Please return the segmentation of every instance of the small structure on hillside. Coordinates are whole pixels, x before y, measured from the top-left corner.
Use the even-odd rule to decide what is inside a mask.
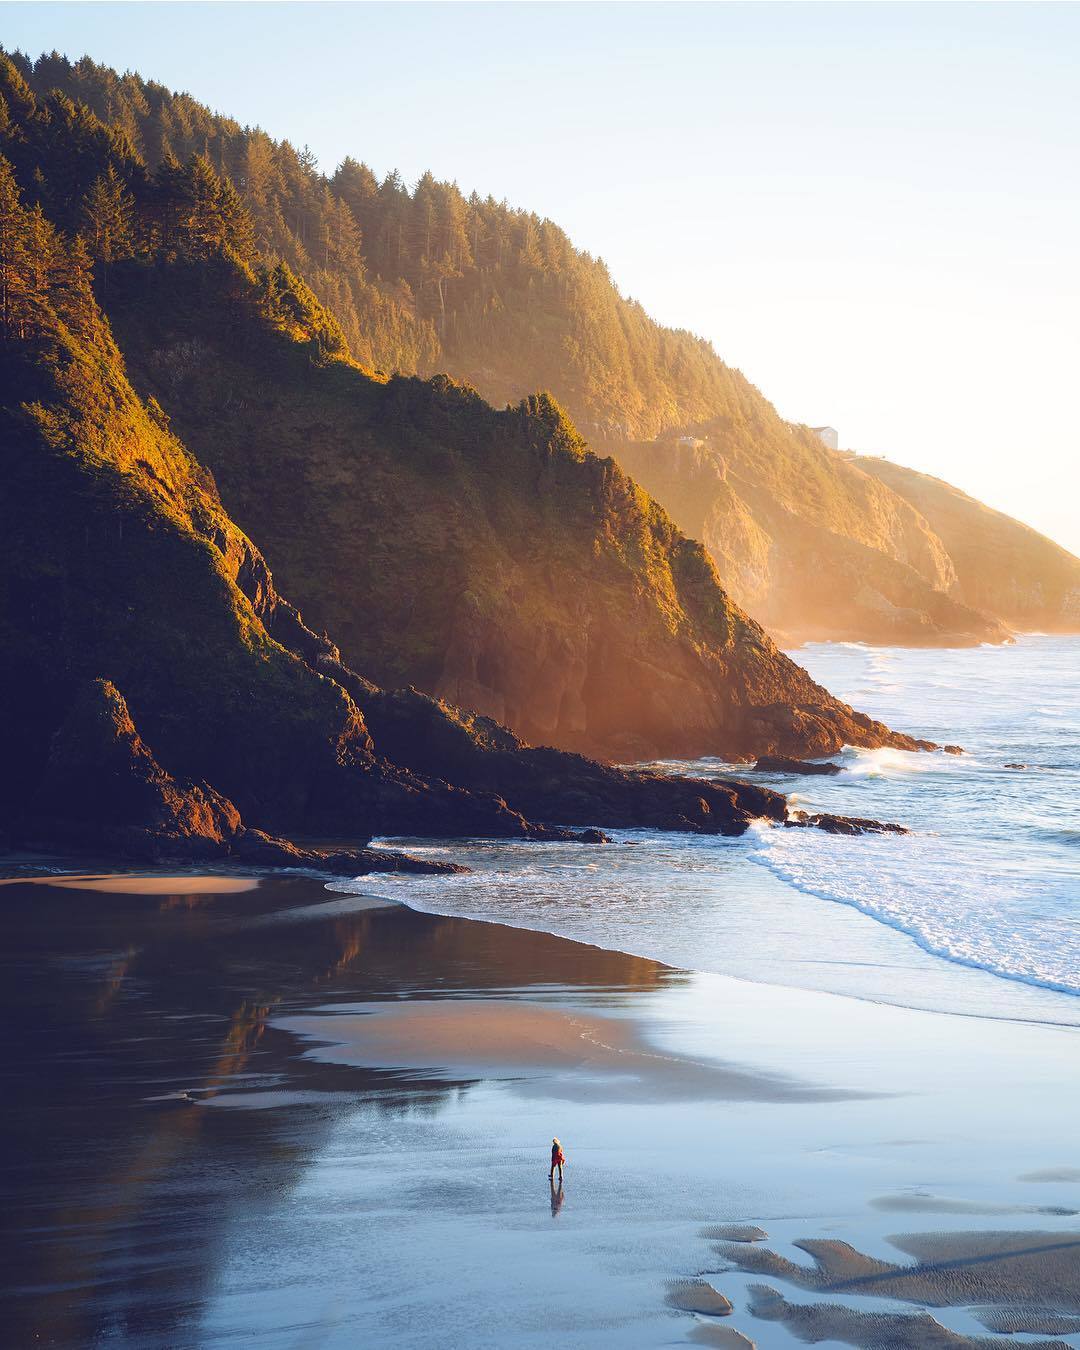
[[[819,426],[810,428],[827,447],[833,450],[838,450],[838,433],[836,429],[830,426]]]

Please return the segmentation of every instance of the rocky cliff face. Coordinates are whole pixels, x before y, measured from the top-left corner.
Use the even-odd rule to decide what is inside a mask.
[[[30,829],[34,820],[44,820],[54,837],[99,839],[107,846],[115,843],[133,852],[171,844],[178,855],[194,858],[222,857],[243,827],[236,807],[208,784],[176,779],[162,769],[137,732],[124,698],[110,681],[98,679],[76,689],[63,722],[53,737],[43,772],[24,813]]]
[[[345,362],[313,367],[304,345],[266,327],[253,310],[225,299],[191,306],[181,270],[133,268],[114,274],[108,302],[136,384],[164,408],[192,451],[212,469],[228,510],[266,548],[283,588],[300,602],[311,624],[334,634],[347,664],[385,686],[407,684],[511,726],[524,740],[616,759],[711,754],[746,758],[763,751],[808,755],[831,753],[842,744],[909,743],[837,702],[791,662],[721,588],[712,562],[614,462],[591,454],[557,405],[544,395],[496,412],[474,392],[448,380],[376,379]]]
[[[855,466],[909,502],[929,523],[947,549],[957,576],[956,592],[969,605],[998,615],[1015,628],[1063,632],[1080,632],[1080,560],[1038,532],[976,500],[942,480],[875,457],[860,456],[852,460]]]
[[[4,472],[0,525],[0,803],[5,835],[17,842],[65,844],[139,857],[238,858],[242,861],[364,870],[404,864],[372,853],[312,854],[271,838],[267,831],[346,835],[361,843],[376,832],[603,841],[597,832],[576,833],[565,824],[633,823],[736,834],[757,816],[786,819],[783,797],[743,783],[701,783],[619,771],[558,751],[534,752],[496,724],[478,722],[412,691],[388,695],[344,665],[332,641],[313,632],[278,592],[262,554],[229,517],[207,472],[170,430],[160,405],[137,397],[89,285],[84,259],[8,196],[0,163],[0,204],[9,241],[36,238],[40,252],[18,255],[28,268],[45,259],[48,273],[0,341],[0,435]],[[525,434],[555,456],[558,437],[536,413],[524,410]],[[823,727],[838,735],[842,722],[821,690]],[[847,711],[857,732],[891,739],[893,734]],[[524,815],[525,803],[563,819],[559,825],[538,824]],[[380,746],[364,716],[366,707],[379,725]],[[351,367],[331,376],[353,380]]]
[[[766,627],[790,640],[858,640],[905,645],[969,644],[1008,639],[1007,625],[966,600],[949,550],[917,507],[844,456],[828,449],[807,429],[785,425],[766,405],[751,426],[722,419],[696,427],[697,435],[624,445],[614,451],[620,460],[666,506],[684,529],[702,539],[734,598],[751,609]]]
[[[24,844],[106,857],[117,856],[153,863],[234,862],[261,867],[306,868],[352,876],[378,871],[441,873],[465,870],[456,865],[415,858],[402,852],[356,848],[303,849],[259,830],[246,828],[236,807],[208,784],[176,778],[161,767],[137,731],[123,695],[107,680],[95,679],[77,688],[63,722],[53,737],[37,788],[8,821],[13,838]]]

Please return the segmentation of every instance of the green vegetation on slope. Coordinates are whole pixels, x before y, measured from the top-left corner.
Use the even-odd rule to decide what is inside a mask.
[[[413,681],[440,695],[508,721],[530,738],[612,754],[831,750],[846,739],[871,744],[885,735],[815,686],[727,599],[702,548],[685,539],[662,511],[613,464],[590,455],[557,404],[542,395],[497,413],[472,391],[449,382],[369,377],[350,360],[343,334],[314,295],[285,263],[259,263],[249,213],[203,154],[162,162],[151,176],[117,130],[63,97],[38,102],[10,61],[0,66],[10,112],[5,135],[38,218],[74,222],[97,255],[100,297],[112,314],[147,403],[139,415],[165,439],[170,417],[202,461],[219,473],[231,511],[266,541],[291,591],[343,641],[347,658],[387,682]],[[116,681],[144,726],[137,692]],[[101,430],[88,414],[79,427],[87,439]]]
[[[379,182],[367,167],[348,158],[329,178],[318,172],[311,155],[133,74],[120,75],[85,58],[73,64],[53,53],[32,64],[15,54],[17,73],[39,101],[82,106],[109,128],[120,150],[137,158],[151,177],[163,166],[199,155],[236,188],[252,219],[252,243],[264,260],[285,260],[335,313],[358,361],[383,371],[426,374],[442,368],[477,385],[492,402],[515,401],[535,388],[553,388],[591,439],[651,437],[666,427],[736,409],[746,383],[719,361],[709,344],[691,334],[659,328],[636,303],[620,297],[603,262],[577,251],[553,222],[424,176],[411,191],[394,172]]]
[[[39,209],[22,205],[9,162],[0,155],[0,435],[5,480],[0,509],[0,806],[3,836],[45,847],[70,844],[145,858],[180,850],[185,857],[236,855],[257,865],[314,865],[358,869],[425,865],[387,855],[303,853],[260,832],[258,824],[360,835],[375,831],[568,839],[570,831],[527,823],[495,790],[570,819],[737,834],[762,815],[784,820],[784,798],[763,788],[625,773],[558,751],[529,750],[508,732],[407,690],[387,695],[342,665],[332,644],[311,632],[275,590],[262,557],[226,516],[210,479],[176,439],[159,404],[137,399],[93,293],[84,244],[58,235]],[[317,369],[329,368],[318,339],[326,320],[304,290],[289,287],[285,273],[267,293],[222,240],[217,256],[172,265],[173,275],[199,281],[194,297],[222,296],[235,319],[249,306],[267,340]],[[557,455],[580,456],[575,439],[551,408],[521,409],[525,438]],[[170,762],[190,769],[195,781],[175,778],[142,740],[116,678],[125,684]],[[352,694],[371,710],[396,764],[377,755]],[[225,783],[255,828],[243,828],[238,808],[205,779]],[[422,778],[401,764],[423,764],[434,777]]]
[[[47,173],[37,190],[54,220],[70,230],[82,226],[99,258],[155,254],[175,241],[167,198],[171,176],[215,177],[245,207],[249,225],[237,249],[248,262],[285,263],[333,313],[337,334],[366,368],[410,375],[446,370],[496,403],[515,402],[536,388],[549,388],[592,442],[604,445],[667,506],[685,532],[703,539],[735,598],[787,635],[927,642],[1002,640],[1006,630],[957,587],[955,563],[932,527],[902,496],[821,445],[806,428],[785,424],[758,391],[693,334],[660,327],[615,287],[602,261],[577,251],[553,222],[425,176],[410,190],[395,172],[380,181],[362,164],[348,158],[329,177],[319,172],[311,155],[133,74],[120,75],[87,59],[72,63],[54,54],[34,62],[15,55],[3,80],[10,121],[25,123],[28,100],[98,156],[81,155],[81,182],[65,162],[54,184]],[[674,447],[676,428],[706,441],[719,489],[701,494],[701,480]],[[1025,565],[1038,581],[1045,556],[1035,551]],[[113,173],[122,176],[131,199],[119,202]],[[1023,609],[1007,616],[1021,625],[1034,617]]]
[[[90,679],[109,678],[127,695],[140,726],[176,772],[211,780],[257,822],[302,821],[316,798],[333,799],[342,765],[369,752],[363,720],[340,688],[319,678],[270,638],[237,581],[269,576],[257,552],[225,514],[210,478],[166,428],[160,408],[137,399],[125,377],[122,359],[94,300],[82,246],[65,242],[40,214],[20,206],[9,164],[0,159],[0,288],[5,314],[0,359],[5,490],[0,498],[0,578],[0,683],[5,691],[3,778],[7,809],[32,791],[48,738],[59,724],[76,687]]]
[[[769,743],[818,748],[876,736],[809,680],[728,598],[704,549],[681,534],[666,514],[611,461],[589,453],[559,407],[545,395],[497,412],[471,390],[445,379],[374,378],[345,361],[313,365],[307,347],[268,326],[259,306],[222,288],[218,301],[198,288],[198,268],[132,264],[115,272],[108,302],[137,385],[166,409],[186,442],[213,471],[231,513],[266,546],[285,591],[301,601],[310,620],[334,635],[347,662],[385,686],[406,683],[503,721],[528,740],[624,758],[661,753],[751,753]],[[805,725],[791,724],[790,705],[805,707]]]

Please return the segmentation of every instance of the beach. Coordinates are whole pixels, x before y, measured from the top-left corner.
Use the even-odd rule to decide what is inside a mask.
[[[946,1014],[696,972],[501,924],[427,915],[365,895],[340,895],[312,876],[265,879],[249,889],[187,877],[102,882],[93,892],[80,886],[16,879],[2,889],[9,926],[2,994],[7,1027],[5,1191],[18,1242],[4,1272],[10,1344],[69,1346],[420,1346],[895,1345],[1080,1345],[1080,1158],[1077,1143],[1074,1027]],[[548,1184],[549,1147],[557,1134],[569,1157],[562,1189]]]
[[[1080,1350],[1080,553],[1080,465],[1068,391],[1075,382],[1079,4],[754,6],[746,4],[154,5],[9,3],[0,65],[0,784],[0,1350],[793,1350]]]

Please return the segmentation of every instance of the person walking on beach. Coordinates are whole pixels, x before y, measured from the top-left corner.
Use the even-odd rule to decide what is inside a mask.
[[[563,1180],[563,1167],[566,1161],[565,1155],[559,1140],[556,1136],[552,1141],[551,1156],[551,1166],[549,1174],[549,1179],[553,1184],[556,1167],[558,1170],[560,1187]]]

